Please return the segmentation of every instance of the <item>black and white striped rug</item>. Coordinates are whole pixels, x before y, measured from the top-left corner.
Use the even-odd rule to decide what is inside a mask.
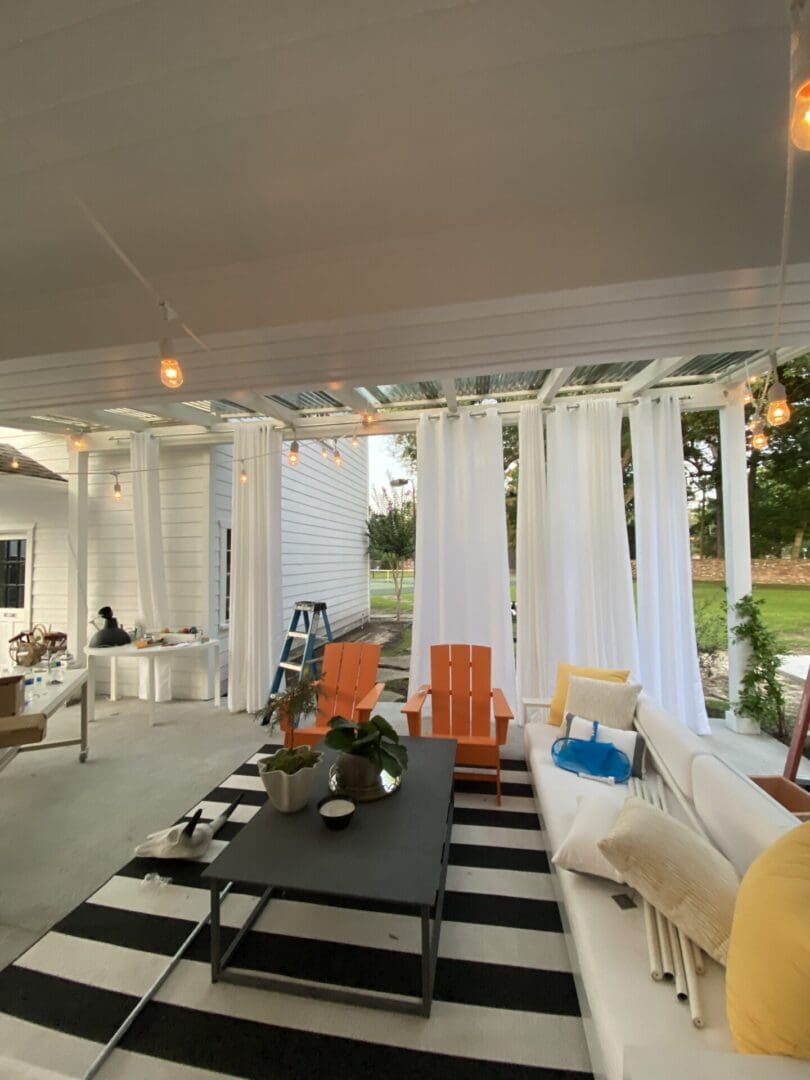
[[[458,781],[433,1013],[429,1019],[307,999],[210,981],[207,926],[99,1073],[115,1080],[211,1080],[220,1077],[359,1079],[366,1076],[477,1080],[588,1077],[590,1065],[558,909],[552,894],[546,853],[524,760],[504,760],[502,807],[496,807],[490,785]],[[134,859],[0,975],[0,1055],[79,1078],[208,908],[209,894],[198,863]],[[392,993],[411,993],[420,945],[418,920],[384,911],[297,901],[273,900],[242,947],[263,970]],[[205,819],[213,817],[242,790],[244,799],[205,857],[212,859],[265,800],[254,756],[200,802]],[[223,901],[223,943],[246,916],[258,891],[240,886]],[[144,875],[153,872],[172,879],[169,885],[144,884]]]

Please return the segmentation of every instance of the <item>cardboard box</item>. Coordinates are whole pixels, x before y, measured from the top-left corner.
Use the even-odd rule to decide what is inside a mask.
[[[20,675],[0,676],[0,716],[5,717],[15,716],[24,710],[24,676]]]
[[[46,727],[46,720],[43,714],[30,714],[23,716],[0,717],[0,748],[14,747],[41,742],[44,738]]]

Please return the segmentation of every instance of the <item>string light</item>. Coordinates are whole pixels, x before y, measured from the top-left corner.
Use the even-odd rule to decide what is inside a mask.
[[[244,463],[240,463],[241,467],[239,476],[240,484],[245,485],[248,481],[248,474],[244,466]]]
[[[328,448],[325,444],[321,444],[321,456],[324,460],[328,458],[329,454]]]
[[[368,412],[364,412],[362,415],[362,425],[365,427],[369,427],[373,422],[373,418],[372,414]]]
[[[299,444],[297,440],[293,440],[290,445],[290,448],[288,456],[288,463],[293,466],[297,465],[300,461]]]
[[[121,486],[119,480],[119,476],[118,472],[113,472],[112,474],[114,478],[113,497],[116,501],[120,501],[122,498],[122,491]]]
[[[86,439],[82,433],[74,433],[69,436],[69,444],[72,449],[78,451],[86,450],[87,446]]]
[[[810,151],[810,26],[803,24],[805,0],[793,0],[791,7],[792,24],[791,45],[791,104],[790,137],[793,144],[799,150]]]
[[[773,426],[780,426],[788,422],[791,416],[791,410],[788,403],[786,391],[784,385],[779,381],[777,375],[777,380],[770,388],[768,392],[768,402],[766,416],[768,423]]]
[[[10,463],[10,467],[15,470],[19,470],[20,465],[19,461],[16,455],[13,455]]]
[[[339,449],[335,448],[334,455],[334,464],[338,467],[342,467],[342,457]]]
[[[177,389],[183,385],[184,379],[182,367],[175,354],[174,345],[171,336],[162,337],[159,344],[161,360],[160,371],[161,382],[169,389]],[[163,317],[167,323],[172,319],[176,317],[176,313],[165,300],[160,300],[159,304]]]
[[[751,444],[754,449],[760,451],[768,447],[768,436],[764,430],[763,421],[757,414],[752,420],[750,425],[751,439]]]
[[[354,434],[351,441],[351,446],[356,449],[359,445],[359,438],[357,434]]]

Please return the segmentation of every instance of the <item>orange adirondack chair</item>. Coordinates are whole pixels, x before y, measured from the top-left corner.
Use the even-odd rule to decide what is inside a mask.
[[[412,736],[421,736],[421,712],[428,693],[432,699],[432,729],[428,735],[435,737],[453,738],[457,740],[456,765],[494,769],[497,803],[501,805],[500,764],[500,747],[506,743],[509,720],[513,717],[502,690],[491,686],[491,649],[485,646],[449,644],[431,646],[431,684],[423,687],[409,699],[401,711],[407,716],[409,732]],[[492,773],[458,772],[458,778],[492,781]],[[496,722],[494,734],[492,730],[492,716]]]
[[[320,741],[328,732],[328,722],[335,714],[359,722],[368,720],[385,685],[375,681],[381,653],[381,645],[361,642],[328,643],[324,648],[321,674],[317,682],[319,692],[315,723],[306,727],[294,729],[282,726],[286,732],[284,744],[288,747],[305,744],[311,746]]]

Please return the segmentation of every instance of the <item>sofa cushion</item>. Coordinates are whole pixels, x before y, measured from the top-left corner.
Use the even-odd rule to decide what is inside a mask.
[[[696,944],[719,962],[725,964],[739,879],[733,866],[709,841],[668,814],[638,797],[629,797],[626,802],[611,832],[598,843],[599,849],[631,886]]]
[[[752,781],[715,755],[699,755],[692,760],[692,789],[695,810],[709,837],[732,863],[740,876],[744,875],[753,860],[785,832],[796,827],[798,820]]]
[[[642,694],[638,702],[635,725],[647,741],[648,752],[663,763],[667,777],[673,781],[682,795],[688,800],[692,800],[692,761],[696,756],[710,752],[701,739],[682,724],[674,719],[647,695]]]
[[[786,1055],[810,1062],[810,867],[810,822],[782,836],[753,862],[742,883],[734,916],[727,976],[727,1001],[729,1022],[738,1051],[753,1054]]]
[[[629,675],[629,670],[607,669],[592,667],[582,667],[560,661],[557,666],[557,676],[554,692],[551,700],[548,721],[549,725],[560,726],[564,718],[565,705],[568,694],[568,681],[570,675],[577,675],[592,679],[599,679],[611,682],[625,682]]]
[[[629,730],[633,729],[637,701],[641,690],[640,684],[635,682],[614,682],[603,679],[593,679],[571,673],[568,680],[568,693],[564,711],[566,715],[570,713],[615,729]]]
[[[597,876],[623,884],[625,879],[608,861],[597,847],[598,843],[612,828],[621,810],[621,805],[616,802],[610,792],[600,790],[578,797],[578,804],[572,825],[564,839],[557,848],[552,861],[558,868]]]

